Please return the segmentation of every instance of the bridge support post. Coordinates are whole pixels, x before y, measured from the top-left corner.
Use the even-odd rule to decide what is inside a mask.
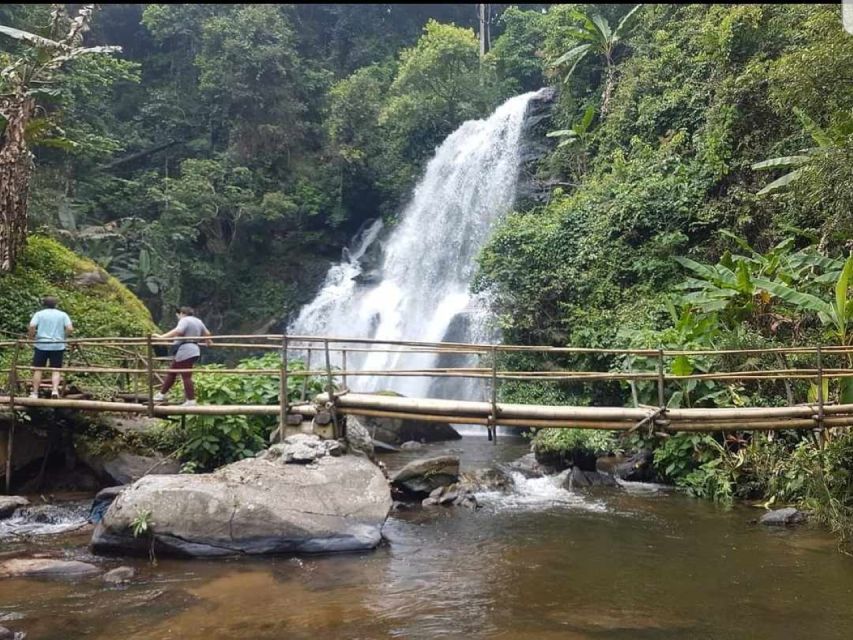
[[[497,355],[497,346],[493,344],[492,351],[491,408],[491,414],[488,421],[488,437],[496,446],[497,442],[497,425],[496,423],[498,415],[497,402],[497,377],[496,373]]]
[[[307,395],[308,375],[306,374],[303,379],[302,390],[301,389],[300,401],[303,402],[306,400]],[[311,359],[312,349],[310,346],[306,346],[307,352],[305,367],[305,372],[310,371],[311,367]]]
[[[279,432],[280,440],[283,441],[286,436],[286,431],[288,407],[288,364],[287,360],[288,342],[287,334],[283,334],[282,339],[280,369],[280,375],[279,398],[280,403],[279,418]]]
[[[817,398],[818,404],[817,427],[817,438],[820,449],[825,446],[826,440],[824,402],[824,381],[822,355],[821,347],[819,343],[816,348],[817,370]]]
[[[17,420],[17,413],[15,409],[15,395],[17,387],[17,374],[18,364],[21,347],[20,339],[16,344],[11,360],[9,378],[9,393],[10,397],[9,401],[11,413],[11,420],[7,437],[7,455],[5,473],[5,494],[11,494],[11,484],[13,468],[14,438]]]
[[[339,425],[336,407],[337,401],[334,392],[333,378],[331,368],[329,340],[325,338],[324,343],[325,358],[327,375],[327,391],[330,402],[330,411],[332,419],[334,431],[334,437],[337,438],[342,436]]]
[[[152,335],[149,333],[146,337],[147,363],[147,388],[148,397],[147,401],[148,411],[148,417],[154,417],[154,384],[153,363],[154,357],[152,341]]]
[[[664,352],[663,348],[658,348],[658,377],[657,381],[658,385],[658,395],[659,415],[663,417],[666,413],[665,385]],[[649,430],[650,436],[654,428],[654,418],[649,423]]]

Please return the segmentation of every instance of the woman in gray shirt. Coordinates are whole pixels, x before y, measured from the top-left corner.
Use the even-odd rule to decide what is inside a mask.
[[[173,342],[172,347],[174,358],[170,365],[170,369],[187,370],[180,372],[184,388],[185,406],[192,406],[196,404],[194,386],[192,380],[192,367],[200,356],[200,350],[197,341],[185,341],[180,339]],[[183,306],[177,314],[178,320],[177,326],[166,334],[154,334],[154,338],[191,337],[195,338],[212,335],[201,320],[195,317],[193,308]],[[166,376],[160,391],[152,398],[157,402],[162,402],[176,380],[177,372],[171,371]],[[205,344],[209,345],[211,341],[206,339]]]

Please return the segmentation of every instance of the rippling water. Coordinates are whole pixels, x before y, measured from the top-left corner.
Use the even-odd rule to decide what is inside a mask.
[[[97,578],[72,582],[23,579],[0,579],[0,624],[27,631],[31,639],[106,638],[147,639],[372,639],[377,638],[602,639],[775,638],[848,639],[853,628],[853,560],[837,552],[830,536],[810,529],[768,530],[753,523],[760,512],[746,507],[725,510],[669,492],[636,489],[602,490],[592,495],[566,492],[543,480],[531,480],[514,496],[481,495],[482,509],[440,508],[395,513],[386,526],[387,543],[370,554],[218,561],[159,560],[155,567],[142,560],[131,560],[140,576],[127,587],[106,587]],[[474,469],[493,460],[511,460],[526,452],[524,441],[502,437],[495,447],[484,438],[466,437],[462,441],[435,445],[383,458],[392,469],[425,454],[454,451],[463,456],[463,468]],[[41,540],[38,549],[86,560],[85,536],[74,534]],[[94,559],[110,569],[119,559]],[[6,543],[5,551],[20,548]]]

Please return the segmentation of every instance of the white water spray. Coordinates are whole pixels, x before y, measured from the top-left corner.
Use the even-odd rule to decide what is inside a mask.
[[[440,145],[385,245],[379,283],[363,286],[352,280],[362,272],[359,260],[380,231],[380,224],[370,227],[343,262],[332,267],[317,298],[303,308],[288,330],[290,334],[399,340],[477,342],[496,338],[489,333],[485,300],[469,291],[478,253],[499,220],[513,207],[520,164],[520,143],[527,107],[538,91],[510,98],[487,119],[465,122]],[[437,358],[434,354],[371,353],[351,358],[347,367],[374,370],[427,368],[436,366]],[[353,390],[368,391],[391,389],[412,397],[426,397],[432,380],[425,377],[355,377],[348,379]],[[475,385],[443,385],[442,396],[471,397]]]

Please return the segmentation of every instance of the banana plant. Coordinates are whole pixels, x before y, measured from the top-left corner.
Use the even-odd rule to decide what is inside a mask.
[[[579,24],[564,28],[579,43],[552,62],[551,67],[558,67],[572,63],[563,81],[568,81],[582,60],[590,53],[597,53],[604,58],[606,69],[606,78],[602,97],[601,116],[607,113],[615,82],[615,66],[613,56],[616,48],[628,30],[630,20],[643,5],[637,4],[620,21],[615,29],[611,29],[608,20],[598,14],[589,15],[575,9],[569,13]]]
[[[798,308],[816,313],[822,324],[830,328],[834,338],[841,345],[853,344],[853,300],[849,299],[850,282],[853,277],[853,254],[845,262],[834,288],[834,300],[827,301],[811,294],[799,291],[783,283],[757,279],[755,284],[773,295]],[[839,400],[843,404],[853,403],[853,377],[841,378]],[[848,366],[853,367],[853,359],[849,353],[847,356]]]
[[[853,110],[840,116],[829,130],[824,130],[801,110],[795,107],[794,112],[800,121],[804,129],[813,139],[815,146],[805,149],[794,155],[776,157],[756,163],[752,165],[752,170],[765,170],[788,169],[789,171],[760,190],[756,195],[762,195],[783,189],[800,178],[809,163],[819,156],[830,152],[837,147],[842,145],[849,136],[853,135]]]

